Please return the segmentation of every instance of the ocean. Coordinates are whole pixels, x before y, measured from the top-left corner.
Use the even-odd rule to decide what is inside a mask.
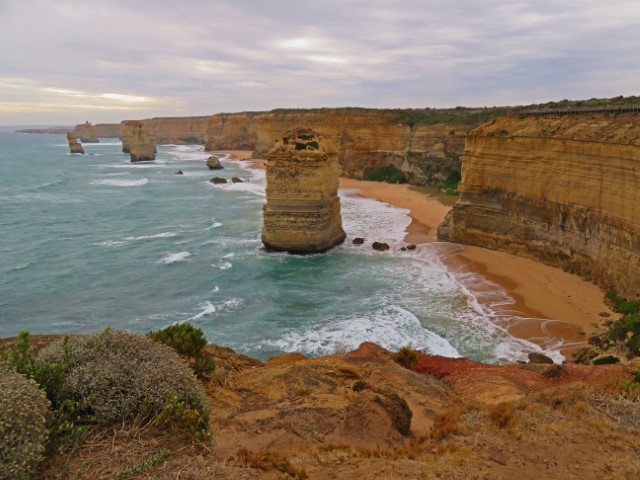
[[[35,333],[75,333],[100,331],[108,326],[143,333],[187,320],[203,330],[209,342],[225,345],[245,354],[264,359],[287,351],[317,356],[354,348],[364,341],[371,341],[393,350],[408,345],[434,354],[466,357],[485,362],[509,362],[524,359],[529,351],[543,351],[558,361],[563,358],[553,342],[542,348],[528,341],[515,338],[494,323],[502,306],[512,302],[507,292],[487,280],[470,273],[449,271],[439,258],[433,245],[423,244],[415,252],[399,252],[410,217],[407,210],[357,196],[357,191],[341,189],[343,225],[348,237],[345,243],[324,254],[301,256],[264,252],[260,238],[265,190],[265,174],[219,153],[225,170],[209,171],[204,162],[209,155],[201,146],[159,145],[155,163],[131,164],[118,139],[102,139],[100,144],[84,144],[86,155],[70,155],[65,136],[17,134],[4,127],[0,131],[0,337],[17,335],[22,329]],[[375,252],[368,246],[351,245],[353,237],[386,242],[393,248],[388,252]],[[207,182],[212,176],[241,177],[245,183],[216,185]]]

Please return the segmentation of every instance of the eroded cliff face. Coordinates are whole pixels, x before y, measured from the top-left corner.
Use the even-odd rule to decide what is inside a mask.
[[[342,242],[346,236],[342,227],[339,198],[337,194],[339,170],[336,149],[332,142],[309,129],[294,129],[279,138],[267,155],[266,170],[267,185],[266,190],[267,203],[264,207],[264,220],[262,234],[262,240],[268,250],[287,251],[293,253],[313,253],[325,251]]]
[[[77,132],[76,134],[81,142],[90,143],[99,143],[99,140],[97,136],[93,126],[90,122],[86,121],[85,123],[76,127]]]
[[[397,112],[381,110],[353,109],[318,109],[320,110],[278,111],[259,113],[220,114],[210,117],[205,139],[206,149],[210,151],[225,150],[254,150],[254,158],[264,158],[273,144],[283,132],[302,125],[308,126],[332,141],[336,147],[343,175],[361,179],[367,169],[388,165],[394,165],[405,173],[411,184],[430,184],[444,179],[452,172],[460,172],[460,156],[464,147],[464,136],[474,125],[452,124],[426,124],[410,125],[402,122]]]
[[[438,236],[442,239],[486,247],[537,259],[587,277],[607,290],[612,290],[628,297],[640,298],[640,115],[636,113],[580,114],[579,115],[504,117],[480,126],[468,135],[464,152],[459,199],[439,229]]]
[[[105,138],[116,138],[120,137],[120,123],[116,124],[100,124],[92,125],[92,130],[96,137]],[[85,126],[84,124],[80,124],[75,126],[73,133],[77,136],[81,137],[81,134]]]
[[[160,117],[140,120],[146,129],[155,139],[157,144],[204,144],[204,135],[209,122],[210,116],[199,116],[195,117]],[[127,124],[126,120],[120,123],[120,133],[123,143],[123,152],[128,154],[130,133]]]

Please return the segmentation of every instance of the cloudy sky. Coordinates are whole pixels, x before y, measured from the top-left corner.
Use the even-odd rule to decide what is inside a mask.
[[[285,107],[359,106],[372,107],[426,107],[511,105],[556,100],[640,94],[640,0],[141,0],[0,0],[0,124],[73,124],[88,120],[97,123],[155,116],[194,115]]]

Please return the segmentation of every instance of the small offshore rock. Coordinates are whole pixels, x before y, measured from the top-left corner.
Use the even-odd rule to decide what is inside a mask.
[[[406,246],[407,250],[414,250],[418,247],[414,244],[410,244]]]
[[[541,353],[537,352],[530,352],[528,355],[529,363],[546,364],[553,364],[554,362],[551,358]]]
[[[224,178],[218,177],[214,177],[210,179],[209,182],[216,184],[224,184],[228,183],[226,179]]]
[[[179,170],[174,174],[177,175],[184,175],[183,171]]]
[[[385,251],[390,249],[390,247],[387,243],[381,242],[373,242],[372,247],[374,250],[381,251]]]
[[[402,246],[400,250],[403,251],[407,251],[407,247]]]
[[[237,177],[233,176],[235,177],[232,177],[231,181],[234,183],[243,183],[243,180],[241,178]]]
[[[358,238],[354,238],[352,242],[355,245],[362,245],[364,243],[365,239],[361,237],[356,237]]]
[[[211,156],[207,159],[206,164],[209,169],[222,169],[224,168],[220,162],[219,158],[216,156]]]

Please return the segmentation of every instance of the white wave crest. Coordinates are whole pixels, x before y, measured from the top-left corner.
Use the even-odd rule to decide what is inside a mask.
[[[113,179],[97,180],[90,182],[94,185],[101,185],[121,187],[132,187],[141,186],[147,184],[149,180],[146,177],[141,179],[133,180],[117,180]]]
[[[179,252],[165,255],[158,263],[169,265],[174,263],[186,261],[190,256],[191,258],[191,253],[186,251],[181,251],[183,252]]]

